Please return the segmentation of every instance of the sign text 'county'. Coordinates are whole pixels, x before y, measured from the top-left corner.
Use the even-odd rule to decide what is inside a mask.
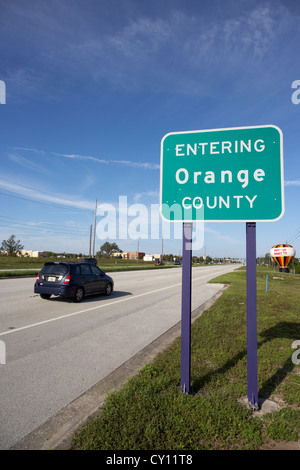
[[[172,133],[168,134],[163,138],[161,148],[161,215],[168,220],[192,222],[198,220],[219,221],[257,221],[278,220],[284,212],[283,186],[282,133],[276,126],[261,126],[255,127]]]

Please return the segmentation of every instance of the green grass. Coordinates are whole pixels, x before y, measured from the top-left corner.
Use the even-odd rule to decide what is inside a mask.
[[[187,395],[180,393],[180,339],[175,340],[173,344],[125,384],[122,389],[109,395],[98,416],[78,432],[73,443],[73,449],[132,450],[190,450],[213,449],[257,449],[263,444],[274,440],[297,441],[300,421],[299,367],[292,363],[291,356],[294,351],[291,347],[293,341],[300,339],[300,275],[280,274],[283,279],[273,279],[280,275],[269,269],[269,292],[265,292],[267,267],[257,269],[258,345],[258,371],[259,395],[276,401],[281,407],[280,411],[259,417],[239,402],[247,395],[246,307],[246,275],[243,269],[221,276],[214,281],[230,284],[222,297],[192,325],[191,353],[191,393]]]
[[[33,268],[32,270],[28,270],[24,271],[20,270],[4,271],[1,271],[0,274],[0,278],[17,277],[34,277],[38,274],[39,270],[39,269],[34,270]]]

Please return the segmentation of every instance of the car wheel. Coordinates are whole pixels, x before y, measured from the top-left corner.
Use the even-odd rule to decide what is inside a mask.
[[[52,294],[40,294],[40,296],[42,299],[46,299],[46,300],[50,299],[51,295]]]
[[[112,284],[110,283],[108,283],[106,287],[105,294],[107,296],[111,295],[112,291]]]
[[[76,302],[81,302],[84,297],[84,292],[83,288],[79,287],[79,289],[78,287],[75,293],[74,300]]]

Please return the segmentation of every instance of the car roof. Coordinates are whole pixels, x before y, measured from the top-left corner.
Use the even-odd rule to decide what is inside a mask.
[[[97,264],[97,259],[95,258],[85,258],[81,261],[84,262],[90,263],[94,264]]]
[[[55,265],[73,265],[86,264],[90,265],[93,263],[86,262],[82,260],[78,261],[50,261],[45,263],[44,266]]]
[[[56,265],[61,264],[77,264],[80,262],[72,261],[48,261],[50,262],[46,262],[45,265],[58,264]]]

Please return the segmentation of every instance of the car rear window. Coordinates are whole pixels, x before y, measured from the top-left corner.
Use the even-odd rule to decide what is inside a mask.
[[[81,274],[86,275],[91,275],[91,271],[90,266],[89,264],[81,264]]]
[[[80,275],[81,273],[80,269],[80,265],[72,265],[71,268],[72,274],[76,275]]]
[[[91,267],[92,273],[98,275],[96,274],[101,274],[101,270],[96,266],[94,265],[89,266]]]
[[[68,272],[68,265],[64,264],[56,264],[52,263],[50,264],[46,264],[42,269],[42,274],[64,275],[63,276]]]

